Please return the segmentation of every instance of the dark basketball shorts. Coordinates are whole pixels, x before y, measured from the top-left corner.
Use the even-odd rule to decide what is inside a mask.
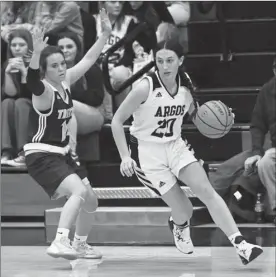
[[[85,168],[81,165],[79,166],[72,158],[70,154],[63,155],[55,153],[47,152],[37,152],[26,155],[26,163],[29,175],[44,189],[44,191],[48,194],[50,198],[55,199],[54,195],[55,195],[56,190],[64,179],[70,175],[75,173],[79,176],[81,180],[87,178],[87,172]]]

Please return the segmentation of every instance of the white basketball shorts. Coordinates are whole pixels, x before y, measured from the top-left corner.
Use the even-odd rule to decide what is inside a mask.
[[[131,156],[137,163],[137,167],[135,171],[136,174],[141,183],[150,188],[158,195],[162,195],[169,191],[177,182],[180,170],[190,164],[199,161],[195,158],[193,150],[190,150],[190,145],[180,137],[179,139],[165,143],[157,143],[141,141],[139,139],[137,151],[132,145],[131,150]]]

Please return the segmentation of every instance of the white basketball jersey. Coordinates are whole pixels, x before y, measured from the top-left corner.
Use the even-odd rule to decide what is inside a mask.
[[[127,30],[131,21],[134,18],[131,16],[125,15],[122,23],[120,27],[120,29],[117,23],[115,23],[112,29],[112,31],[101,53],[105,53],[109,48],[115,44],[120,40],[127,34]],[[113,64],[117,64],[124,54],[124,47],[121,47],[112,54],[109,59],[109,63]],[[96,25],[97,37],[99,37],[100,36],[102,32],[101,27],[101,20],[99,15],[95,15],[96,21]]]
[[[184,116],[188,111],[193,100],[193,98],[188,88],[184,86],[180,77],[178,75],[178,90],[175,96],[171,96],[161,81],[157,71],[156,72],[145,77],[149,80],[150,86],[149,96],[145,102],[141,104],[139,108],[134,112],[133,116],[134,120],[130,129],[130,133],[139,140],[152,142],[163,143],[174,140],[181,137],[181,128]]]

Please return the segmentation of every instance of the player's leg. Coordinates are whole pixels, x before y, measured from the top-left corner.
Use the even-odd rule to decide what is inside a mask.
[[[56,193],[59,197],[63,196],[67,196],[68,199],[62,209],[55,239],[47,250],[47,254],[53,257],[62,257],[68,259],[75,259],[79,256],[75,249],[71,246],[69,238],[68,238],[71,227],[75,223],[81,208],[84,204],[87,197],[87,190],[78,175],[74,174],[69,174],[61,183],[57,189]]]
[[[192,216],[193,212],[193,207],[190,201],[186,195],[177,183],[170,189],[170,190],[161,196],[165,203],[171,208],[171,212],[172,218],[175,224],[180,225],[182,225],[189,221]]]
[[[69,143],[73,156],[76,155],[77,139],[77,128],[78,128],[77,124],[77,120],[75,115],[73,112],[72,117],[68,125],[70,137]]]
[[[171,209],[172,216],[169,219],[169,226],[174,236],[174,240],[177,248],[182,252],[186,254],[193,252],[193,245],[190,238],[189,221],[192,215],[193,208],[191,203],[177,183],[176,177],[172,173],[167,163],[166,150],[162,144],[140,142],[139,147],[139,152],[137,143],[134,140],[131,144],[131,156],[136,161],[138,168],[134,169],[136,174],[141,183],[148,187],[161,197]]]
[[[243,263],[246,264],[254,259],[262,253],[262,248],[258,246],[247,243],[239,231],[235,222],[228,208],[223,200],[215,191],[211,185],[205,172],[203,168],[198,162],[194,162],[182,168],[179,172],[179,179],[189,186],[192,190],[197,196],[207,207],[214,221],[218,226],[227,236],[231,242],[236,248],[237,252],[241,258]]]
[[[92,227],[94,217],[94,213],[98,206],[98,201],[97,197],[92,188],[88,179],[86,177],[82,180],[87,190],[86,200],[79,213],[76,222],[76,228],[74,237],[73,246],[78,253],[79,253],[79,257],[89,259],[98,259],[102,257],[102,254],[96,250],[91,246],[87,243],[87,239]]]
[[[79,258],[96,259],[103,257],[101,254],[89,245],[87,243],[87,238],[91,230],[94,218],[94,213],[98,206],[98,200],[96,194],[95,194],[87,177],[88,176],[86,168],[75,161],[72,157],[68,156],[68,164],[80,178],[86,190],[86,196],[85,201],[82,206],[76,220],[76,227],[74,237],[73,245],[74,249],[78,252]]]
[[[186,195],[182,190],[178,184],[176,183],[170,190],[161,196],[164,201],[171,209],[171,216],[169,219],[169,226],[173,234],[176,247],[182,252],[186,254],[190,254],[193,253],[193,244],[191,240],[190,235],[189,221],[192,216],[193,212],[193,207],[190,201]]]

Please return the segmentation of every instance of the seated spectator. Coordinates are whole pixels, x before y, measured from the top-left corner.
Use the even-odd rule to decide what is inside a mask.
[[[22,23],[22,12],[26,4],[31,2],[25,1],[27,2],[19,1],[1,1],[0,8],[1,6],[1,26],[10,25],[14,23],[16,24],[18,23]]]
[[[273,66],[273,71],[275,75],[272,79],[263,86],[258,95],[257,100],[252,115],[251,125],[252,151],[252,155],[245,162],[245,171],[251,171],[255,165],[257,166],[258,174],[262,183],[266,189],[269,201],[270,215],[275,218],[276,212],[276,170],[275,166],[276,158],[276,73],[276,57],[274,57]],[[264,152],[264,145],[265,137],[268,132],[270,133],[271,143],[271,148]]]
[[[214,188],[219,195],[224,198],[228,206],[233,215],[237,217],[236,219],[241,218],[245,221],[250,222],[254,222],[255,218],[254,207],[257,193],[260,191],[260,181],[258,176],[256,172],[248,175],[244,175],[244,163],[247,158],[251,156],[251,150],[246,150],[221,163],[215,173],[210,173],[211,182]]]
[[[267,83],[263,87],[260,91],[252,114],[251,127],[252,149],[243,152],[235,156],[221,164],[218,169],[213,175],[212,180],[212,184],[217,192],[222,196],[226,196],[230,191],[234,192],[239,185],[242,189],[256,196],[257,192],[261,189],[259,186],[263,184],[267,191],[265,196],[266,216],[269,221],[274,220],[275,224],[276,206],[276,196],[275,191],[276,187],[275,178],[275,158],[276,136],[276,116],[275,112],[276,98],[276,72],[274,72],[275,76]],[[237,205],[234,202],[234,208],[237,212],[238,208]],[[274,70],[276,66],[276,58],[275,56],[274,65]],[[250,218],[245,216],[244,219],[249,219]],[[236,188],[231,189],[234,185]],[[266,140],[270,137],[270,141]],[[248,209],[250,208],[248,204]]]
[[[144,1],[129,1],[130,10],[129,12],[136,18],[138,23],[146,22],[147,24],[147,29],[137,37],[137,41],[144,47],[144,49],[148,54],[150,50],[151,50],[155,48],[157,42],[155,33],[161,21],[161,19],[159,15],[153,7],[151,3],[152,2]],[[172,23],[172,18],[171,21]]]
[[[28,51],[33,51],[32,36],[26,29],[19,29],[14,31],[13,31],[9,37],[8,48],[8,52],[7,54],[8,58],[2,70],[2,101],[1,106],[2,124],[1,128],[2,132],[2,140],[1,138],[2,148],[1,165],[6,164],[13,166],[25,166],[25,161],[24,157],[21,153],[22,149],[28,138],[28,129],[29,115],[32,108],[31,99],[31,95],[26,86],[26,81],[28,61],[27,57],[28,55]],[[12,159],[17,156],[17,159],[11,160]]]
[[[19,18],[21,7],[22,9],[23,3],[21,2],[15,2],[1,1],[0,5],[1,15],[1,66],[3,66],[3,64],[7,59],[7,36],[10,32],[10,30],[11,30],[9,26],[17,21],[18,16]]]
[[[147,22],[148,27],[143,34],[137,37],[138,42],[145,40],[148,42],[149,47],[144,49],[146,53],[149,52],[147,48],[154,49],[157,42],[162,40],[166,37],[171,36],[178,36],[183,47],[188,50],[188,37],[187,30],[182,28],[181,29],[177,26],[186,25],[190,16],[189,6],[189,2],[174,2],[170,3],[164,2],[140,1],[128,1],[131,8],[131,13],[137,18],[138,22]],[[133,66],[140,68],[147,64],[151,59],[143,59],[146,61],[142,61],[141,65],[136,66],[136,61]],[[186,11],[183,10],[185,7]],[[134,69],[134,74],[136,71]]]
[[[15,21],[12,25],[5,28],[1,28],[1,37],[7,41],[10,32],[17,28],[25,28],[32,32],[34,25],[39,25],[45,27],[47,31],[46,35],[49,39],[48,43],[54,45],[56,44],[57,34],[63,32],[68,31],[73,32],[77,34],[82,44],[83,44],[83,28],[81,16],[79,6],[75,2],[59,1],[38,1],[34,2],[26,2],[20,10],[20,14],[17,21]]]
[[[46,16],[46,18],[42,24],[48,26],[47,31],[45,35],[50,37],[49,44],[56,44],[56,38],[59,33],[64,32],[71,32],[75,33],[78,37],[83,48],[83,28],[80,10],[79,6],[74,2],[64,1],[49,1],[45,2],[41,2],[45,5],[43,8],[47,15],[47,7],[49,12],[50,16]]]
[[[129,1],[133,14],[137,17],[140,22],[147,22],[156,32],[159,25],[163,22],[174,24],[175,26],[182,27],[186,27],[188,22],[190,18],[190,6],[189,2],[185,1],[168,1],[164,2],[142,1]],[[187,31],[181,30],[186,33]]]
[[[91,32],[91,30],[96,30],[96,24],[94,16],[90,14],[87,10],[83,9],[82,4],[85,2],[77,2],[80,7],[80,11],[83,27],[83,37],[84,53],[82,54],[86,54],[86,53],[95,42],[96,40],[97,35],[96,32]]]
[[[161,1],[156,2],[150,1],[128,1],[129,4],[131,9],[130,12],[137,18],[139,22],[147,22],[150,27],[156,31],[160,23],[163,22],[174,23],[173,19],[167,8],[167,6],[165,2],[159,2]]]
[[[1,38],[5,43],[6,41],[7,44],[10,33],[15,30],[24,28],[30,31],[32,31],[33,27],[35,23],[35,11],[37,6],[37,2],[31,2],[25,1],[27,2],[18,1],[20,2],[4,2],[7,3],[12,3],[9,5],[4,7],[5,13],[4,11],[4,16],[2,17],[1,34]]]
[[[100,130],[104,123],[104,118],[102,105],[104,96],[103,79],[101,70],[98,65],[93,65],[81,79],[71,86],[71,92],[73,100],[75,118],[74,116],[70,125],[71,137],[71,147],[74,155],[76,151],[76,146],[77,134],[84,135]],[[59,35],[57,45],[60,47],[64,54],[66,63],[68,68],[72,67],[82,59],[82,48],[78,37],[75,33],[67,32]]]
[[[105,53],[109,48],[115,44],[133,30],[136,26],[135,19],[131,16],[125,15],[123,8],[125,2],[113,1],[106,1],[102,2],[99,2],[99,8],[104,8],[108,13],[110,21],[113,25],[113,29],[109,39],[106,44],[102,52]],[[135,56],[131,45],[126,45],[116,51],[110,58],[109,63],[109,67],[112,85],[115,89],[132,75],[133,60]],[[112,100],[111,96],[106,92],[104,101],[105,113],[105,120],[111,120],[113,115],[113,111]],[[115,106],[118,107],[125,97],[130,90],[128,87],[126,90],[115,97]],[[96,25],[96,33],[98,37],[101,32],[100,18],[99,15],[95,15]]]
[[[1,26],[8,25],[14,22],[15,18],[15,15],[13,9],[13,2],[7,2],[9,1],[2,2],[1,0],[0,4],[1,12]]]

